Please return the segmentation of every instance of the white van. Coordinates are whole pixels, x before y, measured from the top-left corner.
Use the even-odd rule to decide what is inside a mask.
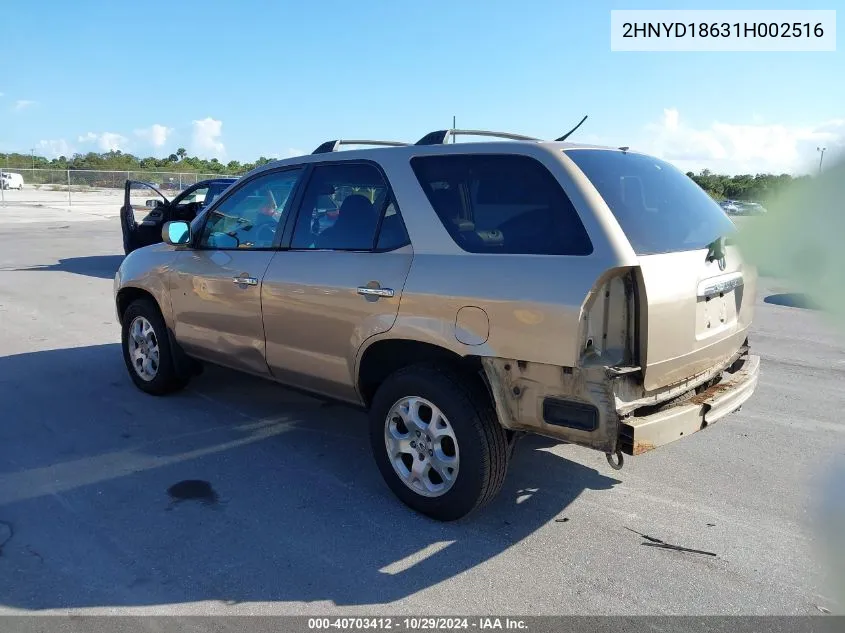
[[[24,182],[23,178],[19,173],[0,172],[0,186],[5,189],[15,189],[22,190]]]

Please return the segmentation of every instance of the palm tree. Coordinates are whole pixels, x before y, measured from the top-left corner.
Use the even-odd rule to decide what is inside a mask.
[[[187,151],[185,148],[179,147],[181,148],[178,148],[176,153],[178,157],[180,160],[184,159],[187,155]]]

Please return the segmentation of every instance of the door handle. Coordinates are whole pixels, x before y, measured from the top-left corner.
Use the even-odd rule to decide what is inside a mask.
[[[357,287],[357,293],[364,296],[383,297],[393,297],[395,293],[393,289],[386,288]]]
[[[232,282],[238,285],[244,285],[255,286],[259,283],[256,278],[245,276],[241,276],[239,277],[233,277]]]

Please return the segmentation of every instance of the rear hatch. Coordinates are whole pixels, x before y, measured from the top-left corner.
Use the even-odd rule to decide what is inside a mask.
[[[737,229],[717,203],[686,175],[668,163],[648,156],[623,151],[594,149],[574,149],[565,151],[597,189],[625,233],[639,260],[638,276],[640,333],[639,350],[645,389],[652,390],[683,381],[729,360],[743,343],[752,319],[756,290],[756,270],[744,262],[732,239]]]

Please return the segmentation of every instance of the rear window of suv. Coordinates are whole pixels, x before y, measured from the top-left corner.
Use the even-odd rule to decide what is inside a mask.
[[[703,249],[718,238],[734,233],[735,226],[716,202],[684,173],[668,163],[649,156],[612,150],[588,149],[564,150],[596,188],[616,218],[636,253],[640,255],[658,254]]]
[[[571,202],[555,178],[542,164],[530,157],[518,155],[463,154],[414,157],[411,165],[432,206],[450,235],[461,248],[469,252],[484,253],[550,255],[589,255],[593,249],[589,236]]]

